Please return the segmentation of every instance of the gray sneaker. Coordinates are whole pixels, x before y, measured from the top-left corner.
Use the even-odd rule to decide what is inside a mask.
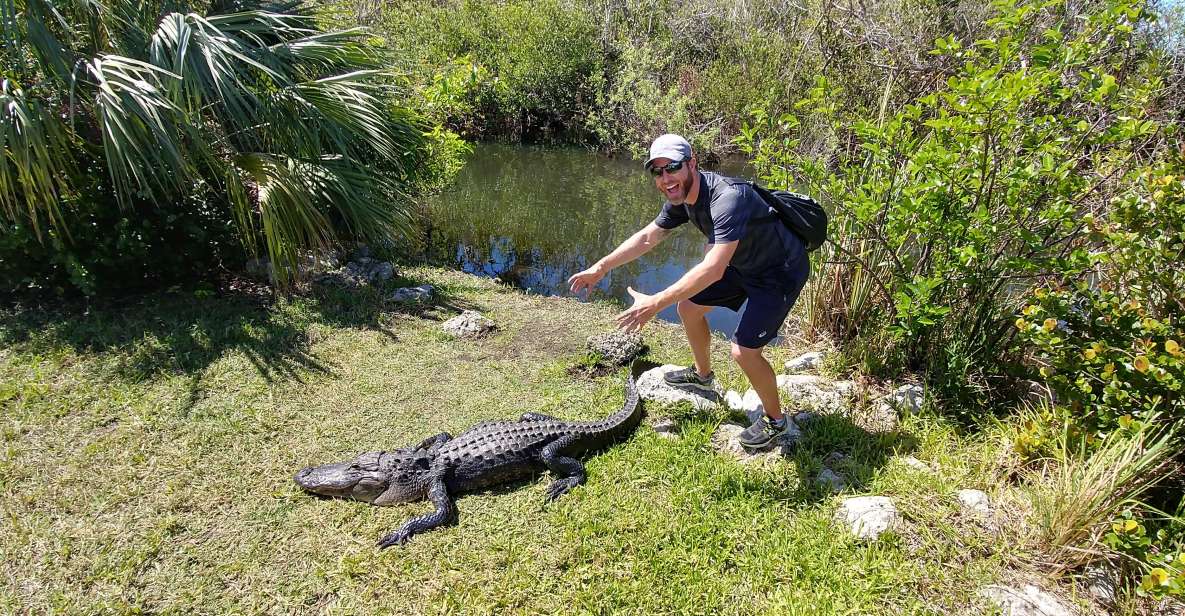
[[[738,442],[744,447],[754,449],[764,447],[781,436],[787,433],[791,420],[789,416],[784,415],[782,425],[778,426],[769,416],[763,415],[738,435]]]
[[[694,364],[692,366],[664,374],[664,382],[669,385],[683,389],[697,389],[705,391],[712,391],[714,383],[714,372],[710,372],[707,377],[701,377],[696,370]]]

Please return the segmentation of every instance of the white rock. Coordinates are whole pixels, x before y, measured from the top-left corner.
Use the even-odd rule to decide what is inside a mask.
[[[642,399],[666,403],[689,402],[695,409],[704,410],[713,408],[724,399],[718,384],[714,384],[714,389],[710,391],[696,390],[686,390],[674,387],[665,383],[663,376],[670,372],[682,369],[684,367],[667,364],[644,372],[637,380],[637,389]]]
[[[854,535],[863,540],[874,540],[883,532],[897,527],[900,523],[900,517],[893,503],[888,497],[878,496],[865,496],[844,499],[835,515],[835,519],[845,524]]]
[[[604,362],[616,365],[623,365],[628,363],[642,351],[644,344],[641,334],[634,332],[628,333],[616,330],[591,336],[586,340],[589,350],[600,355]]]
[[[430,285],[422,285],[415,287],[406,287],[397,289],[388,297],[388,301],[396,303],[417,303],[429,301],[434,293],[434,288]]]
[[[719,452],[734,458],[745,464],[768,464],[791,455],[798,441],[802,436],[801,432],[794,423],[790,422],[786,433],[766,446],[758,450],[749,450],[739,443],[738,436],[748,427],[733,423],[722,423],[713,434],[711,440],[713,447]]]
[[[673,418],[667,417],[663,417],[655,420],[652,424],[653,430],[662,438],[673,440],[679,439],[677,422]]]
[[[833,451],[824,458],[823,465],[829,468],[834,468],[848,461],[851,458],[841,452]]]
[[[932,470],[929,465],[912,456],[907,456],[901,459],[904,464],[918,471],[929,472]]]
[[[828,488],[834,493],[838,493],[842,491],[846,488],[846,479],[841,475],[829,468],[823,468],[820,472],[816,479],[816,483]]]
[[[825,381],[822,377],[815,375],[798,375],[793,374],[789,375],[777,375],[776,379],[779,389],[788,389],[808,387],[817,387]]]
[[[818,369],[822,363],[824,356],[821,352],[809,352],[790,360],[785,363],[785,368],[789,373],[796,373],[814,371]]]
[[[881,402],[869,415],[865,424],[879,431],[889,431],[894,430],[899,426],[900,420],[898,416],[898,411],[892,406],[885,402]]]
[[[474,311],[466,310],[460,315],[445,322],[442,327],[445,332],[458,338],[474,338],[482,336],[490,332],[496,327],[493,321]]]
[[[749,389],[742,395],[730,389],[725,395],[725,402],[729,408],[743,412],[750,421],[754,421],[764,414],[764,408],[758,395],[755,390]]]
[[[903,385],[895,390],[884,399],[896,409],[903,414],[909,414],[916,413],[921,407],[924,401],[924,388],[919,385]]]
[[[973,489],[962,489],[957,491],[956,496],[960,503],[961,509],[965,512],[980,516],[991,516],[991,511],[990,500],[987,494],[982,491]]]
[[[980,590],[979,594],[993,602],[1004,616],[1072,616],[1072,612],[1060,603],[1056,598],[1033,585],[1029,584],[1022,589],[999,585],[990,585]]]
[[[805,405],[817,410],[825,412],[839,412],[847,408],[847,402],[844,396],[831,389],[829,382],[819,376],[811,375],[777,375],[777,384],[784,397],[784,404],[791,406]]]
[[[855,382],[851,380],[845,380],[841,381],[835,381],[832,386],[836,392],[845,397],[852,397],[856,392],[857,387]]]

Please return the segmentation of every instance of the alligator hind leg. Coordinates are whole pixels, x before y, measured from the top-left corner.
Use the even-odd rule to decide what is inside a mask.
[[[447,490],[443,477],[438,476],[433,480],[427,496],[436,507],[434,512],[413,518],[407,521],[400,529],[385,536],[377,543],[378,547],[383,548],[405,543],[414,535],[426,532],[455,520],[457,512],[455,505]]]
[[[549,500],[554,500],[575,487],[584,483],[586,478],[584,465],[579,460],[561,454],[562,450],[576,441],[580,437],[576,435],[567,435],[546,446],[541,453],[542,461],[552,473],[562,477],[552,482],[547,491]]]

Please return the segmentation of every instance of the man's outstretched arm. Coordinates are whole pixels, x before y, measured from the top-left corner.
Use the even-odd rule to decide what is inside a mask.
[[[610,253],[598,261],[591,267],[574,275],[569,278],[570,290],[574,293],[590,288],[599,282],[610,270],[629,262],[648,252],[669,235],[670,230],[662,228],[652,222],[626,240]]]
[[[668,306],[690,297],[722,278],[739,244],[734,242],[712,244],[703,261],[692,268],[666,289],[654,295],[646,295],[629,288],[629,292],[635,301],[630,308],[617,315],[616,319],[619,326],[627,331],[634,331],[640,328],[660,311]]]

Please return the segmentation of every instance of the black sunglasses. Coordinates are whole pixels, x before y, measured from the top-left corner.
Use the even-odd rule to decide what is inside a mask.
[[[657,177],[661,176],[661,175],[664,170],[669,173],[673,174],[679,171],[687,161],[683,160],[684,161],[677,161],[671,162],[664,166],[652,165],[648,167],[648,170],[652,176]]]

